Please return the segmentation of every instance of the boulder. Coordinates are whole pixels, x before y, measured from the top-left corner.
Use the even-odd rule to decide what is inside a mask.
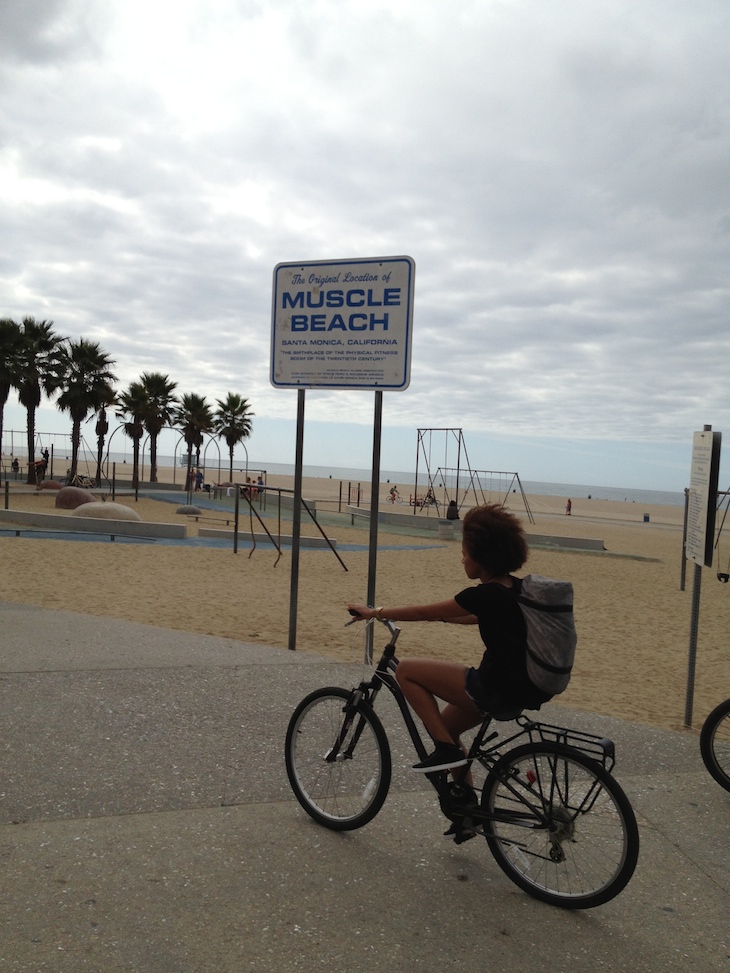
[[[122,504],[111,502],[91,502],[80,507],[75,511],[74,516],[111,520],[141,522],[142,518],[136,511]]]
[[[184,505],[177,508],[176,513],[185,515],[190,516],[202,516],[202,510],[196,506],[192,505]]]
[[[96,501],[96,497],[86,490],[79,487],[66,486],[60,488],[56,496],[55,507],[61,509],[74,510],[80,506],[89,504]]]
[[[49,480],[45,480],[41,483],[40,488],[42,490],[58,490],[62,489],[63,485],[59,482],[50,478]]]

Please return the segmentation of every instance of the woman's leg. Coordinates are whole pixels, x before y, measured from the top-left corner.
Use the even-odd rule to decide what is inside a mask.
[[[397,680],[410,706],[419,717],[435,742],[458,743],[461,733],[482,722],[482,715],[465,691],[466,666],[440,660],[406,659],[400,662],[397,671]],[[447,705],[441,712],[435,696],[444,701]]]

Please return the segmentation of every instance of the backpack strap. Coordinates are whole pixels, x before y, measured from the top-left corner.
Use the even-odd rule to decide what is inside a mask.
[[[518,602],[526,606],[542,612],[555,613],[573,613],[573,605],[560,604],[551,605],[535,601],[520,594],[516,596]]]
[[[557,675],[566,675],[570,674],[572,670],[572,666],[564,667],[553,666],[542,659],[530,649],[530,647],[526,645],[526,650],[533,662],[543,669]]]

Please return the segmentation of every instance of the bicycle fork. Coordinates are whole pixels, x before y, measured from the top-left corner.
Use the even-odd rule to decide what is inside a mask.
[[[360,739],[365,726],[365,720],[359,717],[353,733],[351,732],[357,716],[360,703],[364,701],[370,702],[374,697],[379,687],[369,687],[362,685],[358,688],[353,690],[349,700],[345,704],[343,708],[344,717],[337,736],[331,748],[325,755],[325,763],[332,763],[352,759],[356,747]],[[369,688],[371,690],[369,697],[367,692]],[[344,746],[349,736],[349,743]]]

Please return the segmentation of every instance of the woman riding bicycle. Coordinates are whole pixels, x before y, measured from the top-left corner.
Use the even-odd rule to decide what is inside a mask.
[[[434,752],[413,768],[425,773],[462,766],[467,761],[459,741],[461,734],[481,723],[485,714],[538,708],[552,697],[535,687],[528,677],[526,664],[527,644],[525,621],[515,596],[520,592],[521,580],[511,575],[527,561],[528,548],[520,521],[498,504],[487,504],[468,511],[463,520],[462,562],[467,578],[481,583],[465,589],[449,600],[423,605],[372,608],[356,604],[348,605],[350,612],[364,619],[376,618],[397,621],[437,621],[477,625],[486,649],[478,668],[440,660],[406,659],[399,661],[397,680],[412,709],[420,718],[435,744]],[[437,698],[447,705],[440,711]]]

